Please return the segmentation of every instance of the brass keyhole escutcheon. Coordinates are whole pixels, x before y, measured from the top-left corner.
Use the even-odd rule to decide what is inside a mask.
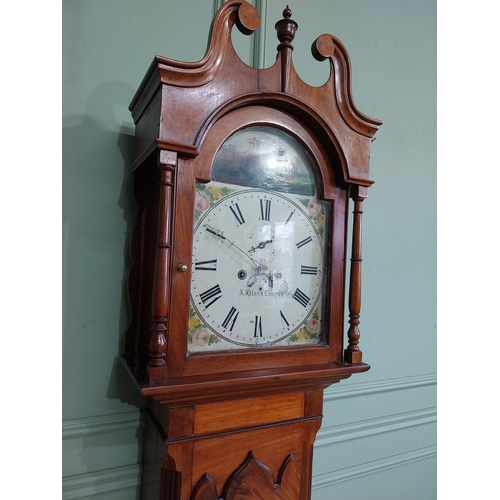
[[[186,272],[188,268],[186,264],[180,263],[182,264],[179,264],[177,268],[179,272],[183,272],[182,273]]]

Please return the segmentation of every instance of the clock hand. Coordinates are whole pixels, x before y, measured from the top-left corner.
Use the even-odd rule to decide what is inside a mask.
[[[257,280],[257,276],[262,276],[266,277],[271,287],[273,287],[273,280],[272,276],[270,272],[266,273],[261,271],[259,273],[258,269],[261,268],[262,263],[257,261],[250,256],[233,242],[225,237],[222,231],[218,229],[214,228],[207,224],[205,227],[207,231],[223,240],[225,240],[233,246],[238,250],[246,257],[251,260],[253,264],[257,266],[257,273],[251,277],[249,279],[247,283],[248,287],[252,286]],[[259,245],[249,251],[255,250],[257,248],[264,248],[266,244],[274,242],[272,240],[267,240],[267,241],[259,243]]]
[[[223,231],[214,228],[207,224],[208,225],[205,225],[207,231],[212,234],[218,237],[222,240],[226,240],[230,245],[235,247],[238,250],[246,257],[251,260],[254,265],[259,266],[259,262],[258,262],[250,256],[244,251],[240,248],[232,241],[228,239],[223,235]]]
[[[273,240],[266,240],[268,241],[261,242],[256,246],[250,249],[249,248],[249,252],[252,252],[256,250],[257,249],[261,249],[265,248],[266,245],[273,242]]]
[[[212,227],[208,225],[205,225],[207,231],[216,236],[217,236],[223,240],[227,239],[223,236],[223,232]]]

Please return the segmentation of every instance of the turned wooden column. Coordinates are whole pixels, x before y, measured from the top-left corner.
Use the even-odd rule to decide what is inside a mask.
[[[352,188],[351,195],[354,202],[353,219],[352,244],[351,266],[350,273],[349,306],[349,320],[350,326],[348,330],[348,345],[344,352],[344,360],[349,363],[362,363],[362,352],[359,348],[360,331],[359,331],[361,303],[361,275],[362,253],[362,203],[367,195],[367,188],[362,186],[356,186]]]
[[[173,177],[177,161],[177,153],[170,151],[161,150],[160,155],[159,168],[161,173],[160,184],[158,235],[156,247],[155,276],[153,288],[152,313],[152,335],[150,343],[150,359],[148,363],[148,372],[150,383],[161,382],[166,379],[166,361],[165,356],[167,345],[165,334],[169,303],[170,261],[172,244],[171,239],[171,225]]]

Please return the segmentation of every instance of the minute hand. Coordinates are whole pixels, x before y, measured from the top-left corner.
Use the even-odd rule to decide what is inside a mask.
[[[224,236],[222,231],[214,228],[208,225],[206,225],[206,230],[210,233],[216,236],[222,240],[226,241],[232,246],[240,252],[247,258],[255,265],[258,266],[260,263],[251,257],[244,251],[240,248],[232,241],[231,241]]]

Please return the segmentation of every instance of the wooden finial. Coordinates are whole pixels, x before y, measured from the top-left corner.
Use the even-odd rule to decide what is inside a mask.
[[[298,28],[298,24],[290,18],[292,14],[292,12],[288,5],[283,12],[283,19],[277,22],[275,26],[277,33],[278,40],[282,43],[278,46],[278,50],[281,50],[286,47],[293,49],[291,42],[294,39],[295,33]]]

